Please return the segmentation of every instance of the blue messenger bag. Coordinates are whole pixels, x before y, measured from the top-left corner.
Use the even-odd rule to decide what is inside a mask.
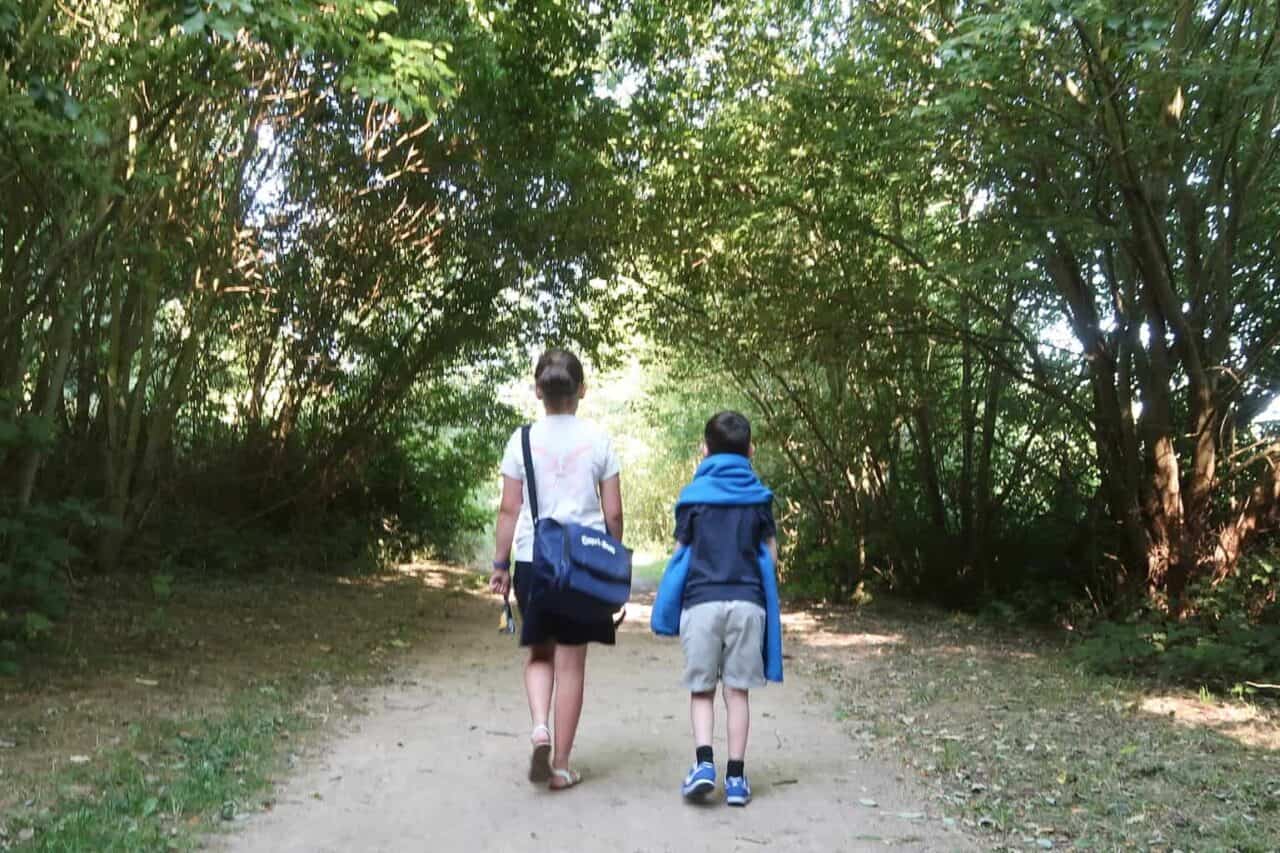
[[[632,552],[605,531],[574,523],[563,523],[539,516],[537,490],[530,443],[530,425],[522,428],[521,438],[527,488],[534,529],[532,576],[529,591],[529,604],[578,622],[599,622],[613,619],[614,614],[626,606],[631,590]]]

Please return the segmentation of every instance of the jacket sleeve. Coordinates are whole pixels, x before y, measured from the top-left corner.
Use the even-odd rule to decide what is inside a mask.
[[[651,629],[656,634],[664,636],[678,636],[683,594],[689,563],[689,547],[681,544],[671,558],[660,581],[651,614]]]
[[[781,683],[783,679],[783,659],[781,613],[779,596],[774,562],[769,549],[762,543],[759,549],[758,556],[766,604],[766,626],[763,651],[765,676],[768,681]]]

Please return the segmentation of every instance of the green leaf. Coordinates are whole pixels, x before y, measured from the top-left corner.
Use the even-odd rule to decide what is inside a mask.
[[[54,434],[54,422],[49,418],[32,416],[26,419],[23,425],[27,438],[34,443],[41,446],[46,446],[52,442]]]
[[[30,611],[25,615],[24,626],[24,633],[28,640],[35,640],[52,630],[53,626],[52,621],[42,614],[35,611]]]
[[[173,576],[168,574],[157,574],[152,576],[151,581],[152,592],[156,599],[160,601],[167,601],[172,597],[173,585]]]
[[[189,35],[193,35],[204,30],[206,23],[206,15],[203,11],[199,11],[185,20],[181,26],[182,30]]]
[[[212,20],[210,25],[212,30],[219,36],[225,40],[231,42],[235,40],[240,29],[238,22],[230,18],[219,17]]]

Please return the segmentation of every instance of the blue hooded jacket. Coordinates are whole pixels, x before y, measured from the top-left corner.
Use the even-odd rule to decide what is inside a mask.
[[[773,496],[771,491],[760,482],[747,457],[736,454],[716,454],[707,457],[699,466],[692,482],[682,490],[677,503],[677,510],[682,506],[696,504],[746,506],[769,503]],[[657,635],[678,636],[683,597],[690,561],[690,547],[682,543],[672,556],[661,579],[651,616],[651,628]],[[781,613],[774,563],[768,548],[761,542],[758,557],[766,606],[766,628],[762,652],[766,679],[775,682],[783,681]]]

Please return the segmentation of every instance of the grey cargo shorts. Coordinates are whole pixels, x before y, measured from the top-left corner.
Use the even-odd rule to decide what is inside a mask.
[[[765,610],[752,601],[712,601],[695,605],[682,611],[679,631],[685,662],[682,684],[693,693],[713,691],[720,680],[728,687],[745,690],[765,686],[763,648],[766,618]]]

